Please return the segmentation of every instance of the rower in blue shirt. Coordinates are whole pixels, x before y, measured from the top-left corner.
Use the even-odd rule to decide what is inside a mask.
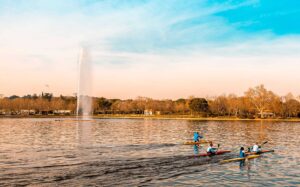
[[[245,158],[246,156],[244,149],[244,147],[242,147],[240,148],[239,157],[241,158]],[[244,165],[245,167],[245,160],[241,160],[240,163],[240,164],[241,169]]]
[[[202,137],[203,139],[203,136],[199,135],[199,133],[198,132],[194,132],[194,139],[193,137],[194,141],[195,142],[199,142]]]
[[[245,158],[246,156],[244,149],[244,147],[241,147],[240,150],[239,157],[241,158]]]

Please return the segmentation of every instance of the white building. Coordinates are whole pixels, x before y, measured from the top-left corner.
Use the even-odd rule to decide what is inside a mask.
[[[151,110],[144,110],[144,115],[150,116],[148,115],[153,115],[153,111]]]
[[[69,115],[73,112],[70,110],[54,110],[53,113],[59,115]]]
[[[6,114],[5,110],[0,110],[0,115],[5,115]]]
[[[36,111],[32,109],[30,110],[20,110],[20,114],[23,115],[32,115],[36,114]]]

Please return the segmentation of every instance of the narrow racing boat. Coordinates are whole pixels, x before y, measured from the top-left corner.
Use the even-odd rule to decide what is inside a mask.
[[[249,155],[257,155],[265,153],[274,152],[274,150],[261,150],[263,151],[255,152],[247,152],[244,154]]]
[[[185,142],[184,145],[196,145],[209,143],[211,141],[205,140],[200,140],[199,142],[189,141],[190,142]]]
[[[260,155],[249,155],[249,156],[242,158],[234,158],[220,161],[220,163],[225,163],[237,161],[243,161],[247,159],[252,159],[260,157]]]
[[[231,152],[232,151],[226,150],[218,150],[215,154],[207,153],[203,153],[196,155],[192,156],[195,157],[201,157],[210,156],[219,155]]]

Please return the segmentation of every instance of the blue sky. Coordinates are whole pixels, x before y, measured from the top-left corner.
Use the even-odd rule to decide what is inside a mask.
[[[238,25],[237,29],[250,33],[269,32],[276,36],[291,35],[300,33],[300,26],[299,22],[300,12],[300,1],[296,0],[287,1],[281,0],[262,0],[255,3],[251,6],[243,6],[243,7],[222,12],[215,14],[218,16],[224,17],[228,23],[234,25],[234,24]]]
[[[233,42],[237,40],[243,41],[248,38],[263,35],[267,37],[273,38],[292,35],[298,35],[300,32],[300,25],[298,20],[300,16],[300,1],[292,0],[287,3],[285,0],[242,0],[244,1],[202,0],[178,1],[174,0],[156,1],[155,0],[149,1],[108,1],[104,0],[72,1],[33,1],[27,0],[23,1],[0,1],[1,13],[2,18],[12,19],[16,21],[20,18],[32,18],[40,16],[47,20],[54,20],[63,17],[74,17],[73,23],[78,18],[84,28],[87,23],[89,29],[98,28],[103,21],[99,21],[99,26],[95,18],[114,16],[111,20],[107,20],[105,24],[112,25],[116,18],[122,28],[126,24],[126,32],[115,35],[106,39],[111,48],[118,50],[132,51],[141,52],[198,45],[224,45],[224,43]],[[88,42],[97,44],[97,36],[92,39],[87,39],[81,42]],[[89,19],[93,19],[93,23],[89,24]]]
[[[25,94],[42,90],[44,84],[50,84],[53,93],[72,94],[76,88],[76,63],[80,46],[90,46],[95,73],[94,82],[96,88],[94,94],[109,97],[134,97],[140,95],[160,98],[173,97],[186,97],[190,95],[197,95],[202,96],[234,92],[242,94],[248,87],[263,83],[268,87],[282,94],[291,90],[300,95],[300,90],[296,89],[295,77],[298,73],[293,74],[295,67],[299,68],[300,14],[300,1],[266,0],[223,1],[219,0],[177,0],[128,1],[106,0],[75,1],[67,0],[63,1],[47,0],[6,1],[0,0],[0,55],[2,76],[0,80],[2,87],[0,93],[9,94]],[[21,72],[17,75],[23,79],[21,84],[18,78],[8,84],[6,77],[13,72]],[[286,75],[284,79],[277,77],[280,70]],[[68,77],[57,83],[58,77],[63,77],[67,73]],[[33,86],[37,89],[31,90],[27,88]],[[180,85],[173,85],[172,82],[178,82]],[[198,75],[196,69],[200,72],[206,72]],[[194,89],[195,84],[200,86]]]

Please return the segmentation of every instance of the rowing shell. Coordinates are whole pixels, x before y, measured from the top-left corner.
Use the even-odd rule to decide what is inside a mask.
[[[274,152],[274,150],[263,150],[259,152],[247,152],[244,154],[249,155],[254,155],[261,154],[265,153]]]
[[[219,150],[221,151],[217,151],[215,154],[207,153],[202,153],[197,155],[193,155],[193,157],[201,157],[210,156],[219,155],[231,152],[232,151],[226,150]]]
[[[209,143],[211,141],[203,140],[198,141],[200,142],[188,141],[190,142],[185,142],[184,145],[196,145]]]
[[[220,163],[224,163],[238,161],[242,161],[248,159],[252,159],[260,157],[260,155],[252,155],[242,158],[236,158],[224,160],[220,161]]]

